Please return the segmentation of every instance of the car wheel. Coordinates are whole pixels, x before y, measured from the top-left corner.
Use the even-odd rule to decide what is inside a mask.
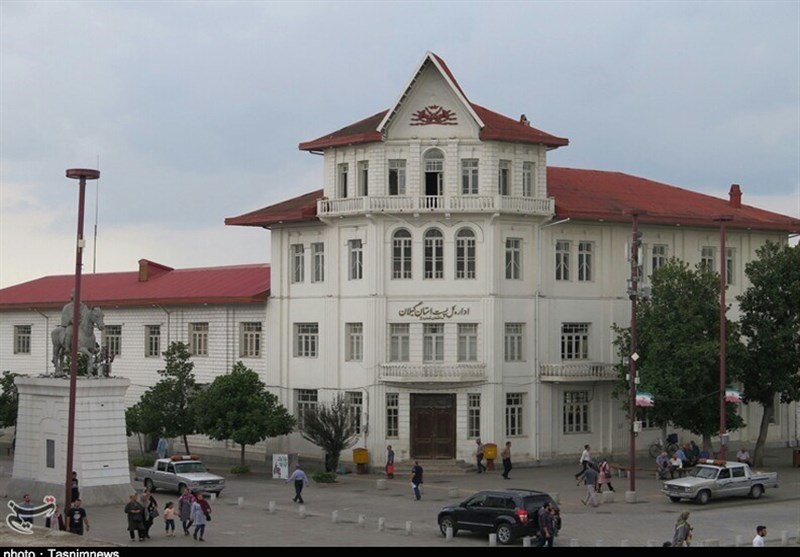
[[[505,523],[502,523],[497,526],[496,531],[497,541],[501,544],[506,545],[512,542],[513,536],[512,530],[509,524]]]
[[[442,535],[445,536],[447,535],[447,529],[450,528],[452,529],[452,535],[455,536],[457,532],[456,524],[455,519],[451,516],[444,516],[439,519],[439,524]]]
[[[704,505],[707,504],[710,499],[710,493],[708,490],[704,490],[697,494],[696,500],[700,505]]]
[[[763,493],[763,487],[759,485],[754,485],[751,489],[750,493],[750,497],[754,499],[759,499]]]
[[[149,479],[145,479],[144,483],[144,487],[151,493],[154,493],[156,489],[151,479],[147,478]]]
[[[680,502],[681,499],[678,497],[671,497],[673,496],[669,497],[670,501],[671,501],[675,503]]]

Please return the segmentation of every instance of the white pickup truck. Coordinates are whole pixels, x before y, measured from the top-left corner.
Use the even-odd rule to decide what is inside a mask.
[[[685,477],[674,479],[664,482],[661,492],[674,502],[678,502],[685,499],[693,500],[702,505],[706,504],[711,498],[719,498],[733,496],[748,496],[754,499],[758,499],[768,487],[778,488],[778,477],[776,472],[753,472],[748,464],[739,462],[705,459],[701,459],[698,463]]]
[[[158,489],[175,491],[181,494],[186,486],[192,491],[198,491],[214,493],[219,496],[225,486],[225,480],[220,476],[208,472],[198,456],[192,455],[176,455],[169,458],[157,459],[152,468],[146,467],[135,467],[135,480],[144,482],[144,486],[153,493]]]

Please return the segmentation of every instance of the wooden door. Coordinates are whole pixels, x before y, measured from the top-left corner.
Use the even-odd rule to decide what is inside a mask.
[[[456,413],[455,394],[411,394],[411,441],[410,445],[412,458],[425,459],[451,459],[455,458]]]

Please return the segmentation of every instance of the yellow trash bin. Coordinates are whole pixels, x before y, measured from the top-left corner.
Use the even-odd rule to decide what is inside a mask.
[[[493,443],[486,443],[484,446],[484,456],[487,461],[487,470],[494,470],[494,462],[497,458],[497,445]]]
[[[353,451],[353,461],[357,466],[357,474],[367,474],[367,466],[369,459],[368,450],[364,448],[354,448]]]

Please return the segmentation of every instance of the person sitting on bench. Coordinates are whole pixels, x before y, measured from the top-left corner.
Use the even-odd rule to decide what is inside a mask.
[[[670,459],[670,466],[669,470],[671,479],[674,479],[676,471],[680,478],[683,474],[683,463],[676,451]]]
[[[665,480],[667,475],[670,471],[670,461],[668,455],[666,451],[662,451],[656,458],[656,462],[658,477],[658,479]]]

